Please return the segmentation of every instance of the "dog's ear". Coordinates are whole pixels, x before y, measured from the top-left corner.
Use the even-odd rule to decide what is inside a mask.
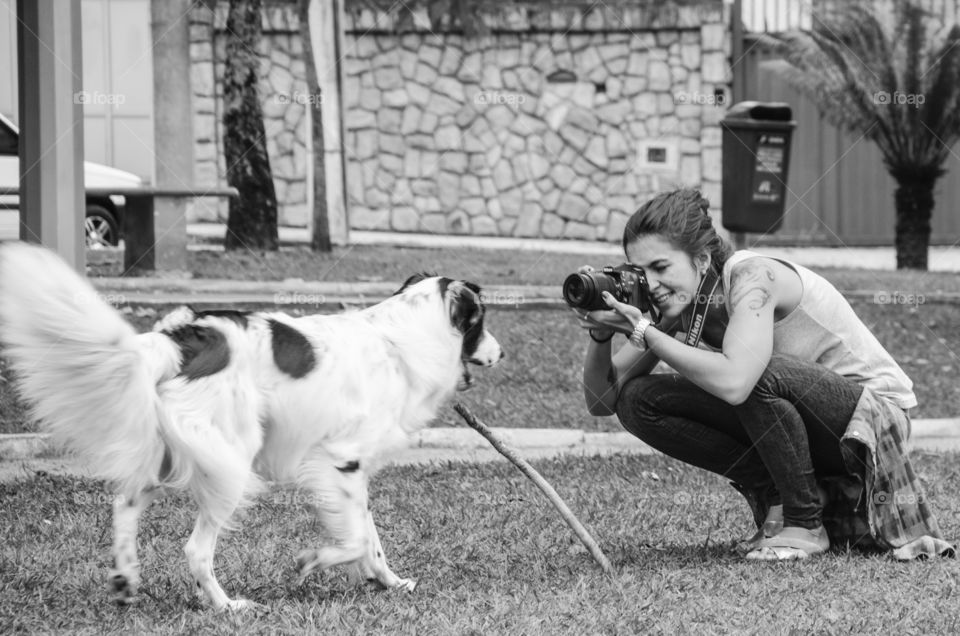
[[[447,287],[447,293],[449,297],[451,322],[460,332],[465,334],[482,320],[484,312],[481,296],[480,287],[472,283],[457,281],[450,283]]]

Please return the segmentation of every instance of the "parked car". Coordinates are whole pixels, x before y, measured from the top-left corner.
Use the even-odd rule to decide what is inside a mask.
[[[123,195],[88,195],[86,197],[86,213],[84,227],[87,246],[94,248],[117,245],[121,236],[122,219],[125,203]],[[19,184],[18,127],[0,113],[0,189],[17,188]],[[84,181],[86,189],[108,190],[112,188],[135,188],[144,185],[137,175],[104,165],[84,161]],[[20,198],[16,195],[0,195],[0,208],[5,215],[17,214]]]

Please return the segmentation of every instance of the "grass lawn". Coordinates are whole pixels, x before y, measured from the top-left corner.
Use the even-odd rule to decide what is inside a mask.
[[[506,462],[478,465],[456,463],[384,469],[371,484],[372,505],[391,566],[401,575],[417,578],[420,586],[411,594],[351,587],[340,571],[311,576],[302,586],[294,583],[293,563],[299,549],[318,544],[318,527],[291,491],[269,493],[242,514],[241,529],[221,540],[214,567],[227,592],[267,604],[269,613],[231,616],[202,609],[192,591],[182,549],[193,523],[194,507],[181,495],[161,500],[146,512],[139,547],[144,576],[139,604],[121,609],[110,604],[105,585],[110,549],[110,507],[101,482],[45,476],[0,486],[0,532],[6,539],[0,551],[0,633],[380,633],[469,634],[492,633],[671,633],[958,633],[960,621],[955,609],[960,580],[955,561],[898,563],[885,556],[838,549],[824,557],[793,564],[749,564],[729,550],[734,540],[751,532],[747,504],[722,479],[661,457],[618,457],[545,460],[536,464],[593,534],[614,565],[617,575],[607,579],[535,487]],[[960,528],[958,456],[917,456],[914,461],[946,536],[956,537]]]
[[[587,340],[565,309],[524,308],[523,304],[492,306],[488,326],[504,346],[508,357],[495,369],[477,371],[477,385],[470,394],[478,416],[492,425],[519,427],[566,427],[597,431],[620,430],[615,418],[593,418],[583,408],[579,376]],[[565,275],[584,263],[603,264],[594,256],[548,252],[465,249],[460,250],[370,246],[336,249],[332,255],[318,255],[299,247],[273,253],[190,251],[191,267],[194,277],[273,280],[287,279],[402,282],[412,272],[428,270],[490,284],[545,284],[559,287]],[[914,417],[949,417],[959,415],[960,385],[954,380],[960,368],[960,324],[955,319],[956,305],[935,300],[939,295],[960,293],[960,275],[940,273],[884,272],[865,270],[821,270],[839,289],[876,291],[879,296],[851,300],[855,310],[913,380],[920,404]],[[0,434],[34,430],[14,396],[0,359]],[[148,330],[159,315],[154,307],[127,307],[123,309],[138,329]],[[460,418],[448,409],[435,425],[461,425]]]

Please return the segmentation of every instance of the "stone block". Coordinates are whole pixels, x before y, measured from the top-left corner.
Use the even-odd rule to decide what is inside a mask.
[[[589,210],[589,203],[582,197],[568,192],[561,195],[556,214],[564,219],[581,220],[584,218]]]
[[[729,83],[730,79],[730,71],[725,53],[721,52],[705,52],[702,56],[701,75],[702,81],[706,83],[723,84]]]
[[[448,151],[440,155],[439,159],[440,169],[446,171],[461,174],[466,172],[468,163],[467,156],[465,153],[457,151]]]
[[[460,185],[461,191],[465,196],[472,197],[479,197],[483,196],[481,184],[479,178],[473,174],[466,174],[462,177]]]
[[[700,29],[701,35],[701,45],[704,51],[715,51],[724,52],[726,49],[726,41],[727,27],[722,23],[714,23],[710,24],[703,24]]]
[[[401,133],[402,113],[401,109],[387,108],[381,108],[377,113],[377,127],[380,131],[390,133]]]
[[[378,68],[373,71],[373,77],[374,85],[379,89],[384,91],[396,89],[401,89],[403,86],[403,79],[396,67],[389,67],[385,68]]]
[[[584,153],[584,157],[591,163],[601,169],[605,169],[608,164],[608,157],[606,152],[605,141],[603,137],[595,136],[590,140]]]
[[[349,216],[351,228],[359,230],[389,230],[390,212],[388,209],[372,209],[362,206],[350,206]]]
[[[434,234],[446,234],[446,215],[442,213],[430,213],[422,215],[420,222],[422,230]]]
[[[391,227],[394,231],[405,232],[414,232],[420,230],[420,216],[413,207],[404,206],[394,208],[391,212]]]
[[[356,144],[353,150],[353,158],[363,160],[371,158],[377,155],[379,148],[378,137],[379,133],[374,129],[363,129],[356,132]]]
[[[386,91],[382,92],[382,103],[388,107],[397,107],[401,108],[406,106],[410,100],[409,92],[404,88]]]
[[[440,172],[437,182],[437,196],[443,209],[448,210],[453,210],[458,204],[460,196],[459,187],[459,175],[445,172]]]
[[[545,238],[560,238],[564,232],[565,220],[555,214],[545,213],[541,222],[541,236]]]
[[[458,106],[464,102],[464,95],[463,84],[454,78],[441,76],[433,83],[433,90],[438,93],[458,102]]]
[[[396,134],[381,134],[379,138],[379,147],[382,152],[399,156],[403,156],[407,150],[403,136]]]
[[[672,86],[672,80],[669,66],[666,62],[652,59],[649,63],[649,69],[647,77],[648,83],[648,90],[657,92],[670,90]]]
[[[417,179],[421,173],[421,156],[422,150],[407,148],[403,156],[403,170],[402,174],[405,178],[413,180]],[[414,193],[418,195],[423,193]]]
[[[436,149],[442,151],[450,151],[462,149],[462,134],[460,129],[453,125],[446,125],[438,128],[434,136],[434,140]]]
[[[482,198],[467,198],[461,200],[459,204],[461,209],[463,209],[470,217],[477,217],[485,215],[487,211],[485,203]]]
[[[479,236],[495,236],[499,235],[499,227],[497,221],[489,216],[481,216],[472,218],[472,234]]]
[[[414,80],[422,86],[431,87],[438,78],[438,74],[435,69],[423,63],[418,63],[414,75]]]
[[[498,191],[503,192],[513,186],[516,182],[512,166],[507,159],[502,159],[495,163],[492,170],[492,175],[493,181]]]
[[[452,234],[471,234],[471,225],[469,216],[462,210],[457,209],[450,213],[447,218],[447,224],[446,222],[447,231]]]
[[[416,106],[407,106],[403,111],[401,123],[400,133],[405,136],[417,132],[422,112],[420,108]]]

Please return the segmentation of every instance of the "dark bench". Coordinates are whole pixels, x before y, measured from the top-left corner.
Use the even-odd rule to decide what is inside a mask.
[[[184,202],[189,199],[208,197],[238,197],[238,191],[234,187],[179,189],[146,186],[135,188],[85,188],[85,198],[105,198],[111,195],[122,195],[126,199],[121,226],[125,245],[124,262],[124,273],[155,270],[182,271],[187,269],[186,257],[187,235]],[[0,195],[19,195],[19,188],[0,188]]]
[[[179,189],[145,186],[140,188],[89,188],[85,190],[87,196],[123,195],[126,201],[122,222],[122,234],[125,246],[124,261],[124,272],[130,274],[138,271],[167,270],[185,270],[187,237],[184,204],[187,200],[206,197],[228,198],[239,196],[234,187]]]

